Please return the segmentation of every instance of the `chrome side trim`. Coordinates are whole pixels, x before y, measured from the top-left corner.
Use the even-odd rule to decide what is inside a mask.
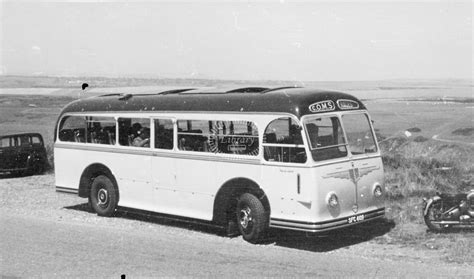
[[[137,155],[160,157],[164,157],[180,159],[202,160],[206,161],[225,162],[260,165],[260,159],[256,158],[244,158],[227,154],[216,154],[212,153],[194,154],[198,152],[174,151],[175,150],[161,151],[149,148],[127,147],[119,147],[112,145],[98,145],[92,144],[70,143],[55,143],[55,148],[79,150],[85,150],[99,152],[113,153]]]

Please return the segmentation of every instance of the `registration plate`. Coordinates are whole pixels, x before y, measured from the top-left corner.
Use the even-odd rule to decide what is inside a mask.
[[[350,224],[360,222],[364,220],[365,219],[365,215],[363,214],[360,215],[352,216],[347,219],[347,223]]]

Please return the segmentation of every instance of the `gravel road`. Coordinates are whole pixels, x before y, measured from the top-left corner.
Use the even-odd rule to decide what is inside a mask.
[[[54,189],[54,175],[47,175],[14,178],[0,177],[0,203],[1,209],[0,222],[0,277],[44,277],[119,278],[124,273],[127,278],[168,276],[175,277],[330,277],[458,277],[474,278],[474,270],[472,266],[444,263],[435,251],[421,250],[395,245],[381,244],[377,240],[386,236],[374,233],[367,235],[342,232],[337,235],[308,238],[300,234],[274,231],[266,244],[254,245],[245,242],[239,237],[232,238],[224,236],[222,230],[200,224],[172,221],[155,216],[147,217],[121,212],[114,218],[102,218],[88,211],[85,204],[86,200],[70,195],[56,193]]]

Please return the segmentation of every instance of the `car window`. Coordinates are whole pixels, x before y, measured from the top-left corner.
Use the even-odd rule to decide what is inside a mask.
[[[4,137],[6,138],[2,138],[0,141],[0,147],[10,147],[10,138],[8,137]]]
[[[32,144],[37,145],[42,145],[42,140],[37,136],[32,136],[31,139]]]

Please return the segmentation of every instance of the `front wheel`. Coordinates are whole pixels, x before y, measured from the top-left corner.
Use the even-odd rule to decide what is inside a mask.
[[[427,213],[424,217],[424,220],[429,229],[435,232],[440,232],[444,231],[447,227],[444,225],[434,223],[437,222],[441,222],[442,220],[442,215],[444,211],[444,208],[442,200],[438,200],[433,202],[428,206]]]
[[[248,193],[243,193],[238,200],[236,214],[238,227],[240,232],[245,240],[251,243],[258,243],[263,237],[266,230],[268,226],[268,215],[263,205],[259,199],[253,195]]]
[[[95,178],[92,183],[90,192],[89,201],[94,211],[100,216],[110,217],[114,215],[115,211],[118,201],[118,196],[114,184],[110,179],[110,178],[104,175],[100,175]]]

